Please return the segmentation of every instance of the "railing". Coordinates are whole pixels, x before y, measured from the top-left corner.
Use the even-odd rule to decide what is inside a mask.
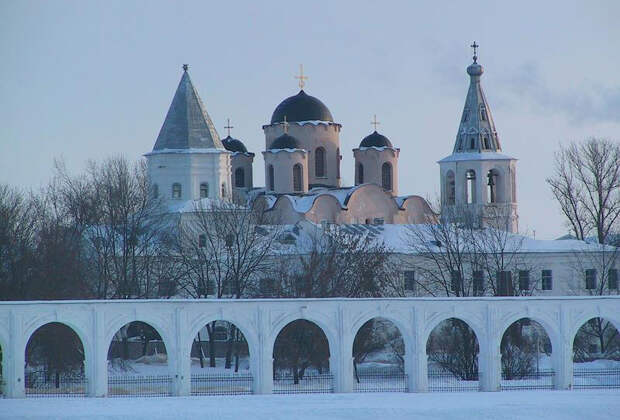
[[[434,368],[428,370],[428,390],[432,392],[462,392],[479,391],[479,382],[478,377],[467,380],[461,378],[448,371],[441,369]]]
[[[202,395],[241,395],[252,394],[252,376],[248,374],[229,375],[221,374],[191,374],[191,395],[197,396]]]
[[[502,372],[502,378],[500,382],[500,389],[504,391],[527,390],[552,390],[554,381],[555,372],[550,369],[546,369],[536,372],[521,374],[515,377],[509,379],[505,372]]]
[[[354,392],[408,392],[407,380],[407,376],[400,368],[370,368],[358,367],[357,377],[354,377]]]
[[[171,377],[168,375],[128,376],[110,376],[108,379],[108,396],[115,397],[134,397],[138,396],[142,397],[171,396]]]
[[[576,368],[573,373],[573,388],[578,389],[590,389],[613,388],[620,388],[620,368],[602,369],[582,369]]]
[[[273,394],[293,394],[300,393],[304,394],[315,393],[330,393],[334,392],[333,381],[333,374],[306,374],[301,378],[296,385],[293,375],[276,373],[273,380]]]
[[[25,379],[25,390],[26,396],[36,398],[73,397],[86,397],[88,388],[85,376],[81,373],[50,373],[46,371],[32,371],[26,372]]]

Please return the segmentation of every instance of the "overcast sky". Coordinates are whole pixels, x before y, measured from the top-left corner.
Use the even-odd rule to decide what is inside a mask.
[[[302,62],[309,78],[305,91],[321,99],[330,109],[336,121],[342,124],[343,184],[353,184],[353,149],[371,130],[370,120],[375,113],[382,131],[401,151],[399,165],[400,193],[436,197],[439,190],[439,167],[435,162],[451,153],[469,82],[465,69],[471,63],[471,42],[480,43],[479,60],[486,70],[482,80],[504,151],[519,159],[517,172],[520,227],[544,238],[556,238],[567,231],[545,180],[551,173],[553,154],[560,144],[594,135],[620,140],[620,1],[549,2],[405,2],[325,1],[246,2],[20,1],[1,0],[0,9],[0,182],[26,188],[38,188],[50,178],[54,158],[63,158],[71,171],[83,171],[87,160],[122,154],[135,161],[152,148],[182,73],[182,63],[189,63],[191,76],[221,136],[225,137],[226,118],[232,118],[233,136],[244,141],[249,150],[257,153],[254,165],[255,185],[264,185],[262,125],[268,123],[277,103],[298,91],[294,76]]]

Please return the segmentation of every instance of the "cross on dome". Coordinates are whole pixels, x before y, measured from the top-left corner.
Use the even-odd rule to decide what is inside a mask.
[[[307,76],[304,76],[303,69],[303,64],[300,64],[300,72],[299,76],[294,76],[294,78],[299,80],[299,86],[302,91],[305,85],[305,80],[309,79],[308,78]]]
[[[185,72],[187,72],[189,67],[189,65],[187,64],[183,64],[183,66],[182,67]]]
[[[380,122],[377,121],[376,113],[373,118],[373,120],[370,124],[374,126],[374,130],[377,131],[377,125],[380,125]]]
[[[227,118],[227,125],[223,128],[227,129],[227,134],[229,138],[230,136],[230,132],[232,128],[234,128],[235,127],[231,126],[230,120],[231,119]]]
[[[469,46],[473,49],[473,60],[475,64],[477,61],[477,50],[479,46],[475,41],[474,41],[472,45]]]

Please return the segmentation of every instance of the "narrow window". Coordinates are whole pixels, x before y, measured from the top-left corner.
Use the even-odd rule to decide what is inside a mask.
[[[200,198],[208,198],[209,194],[209,190],[208,183],[201,183],[200,186]]]
[[[473,272],[473,291],[475,296],[482,296],[484,291],[484,286],[483,281],[484,277],[483,275],[483,271],[478,270]]]
[[[476,176],[475,171],[469,169],[466,173],[466,204],[472,204],[476,202],[475,197],[475,186]]]
[[[475,138],[473,137],[471,138],[470,139],[470,149],[475,149]]]
[[[318,177],[324,177],[325,175],[325,149],[322,147],[320,147],[316,149],[315,154],[315,176]]]
[[[158,184],[153,184],[152,189],[152,194],[153,198],[158,198],[159,196],[159,189]]]
[[[221,185],[221,196],[222,198],[226,197],[226,185],[227,184],[223,183]]]
[[[512,279],[512,273],[509,271],[499,271],[497,274],[497,284],[498,294],[501,296],[513,296]]]
[[[235,171],[235,185],[237,188],[241,188],[245,187],[245,179],[244,168],[238,167]]]
[[[488,137],[485,136],[483,139],[484,143],[484,148],[488,150],[489,149],[491,148],[490,145]]]
[[[486,111],[484,107],[481,107],[480,112],[480,116],[482,121],[486,121],[487,119]]]
[[[608,289],[611,290],[618,290],[618,270],[616,269],[609,269],[608,272]]]
[[[302,168],[300,164],[295,164],[293,168],[293,187],[294,191],[302,191],[302,182],[303,184],[302,175]]]
[[[273,165],[269,165],[268,170],[269,191],[274,191],[274,186],[275,180],[274,173],[274,169]]]
[[[200,234],[198,237],[198,244],[200,248],[202,248],[206,247],[206,239],[207,239],[205,234]]]
[[[364,167],[362,163],[358,164],[358,185],[364,183]]]
[[[522,291],[529,291],[530,287],[530,271],[528,270],[520,270],[519,273],[519,289]]]
[[[552,290],[552,270],[542,270],[542,278],[541,276],[542,284],[542,290]]]
[[[586,269],[585,272],[586,289],[589,290],[593,290],[597,288],[597,274],[595,269]]]
[[[450,205],[454,205],[455,203],[455,177],[453,172],[449,170],[446,176],[446,204]]]
[[[497,203],[497,174],[494,170],[490,170],[487,175],[487,203]]]
[[[174,183],[172,186],[172,198],[175,199],[180,199],[182,194],[181,184],[179,183]]]
[[[337,159],[336,161],[337,163],[337,178],[339,179],[341,178],[340,169],[341,158],[340,153],[340,149],[338,148],[336,152],[337,156],[336,155]]]
[[[452,271],[451,274],[451,288],[452,292],[457,293],[457,295],[460,295],[460,292],[462,288],[462,282],[461,273],[458,271]]]
[[[392,190],[392,167],[390,163],[386,162],[382,165],[382,186],[385,190],[390,191]]]
[[[404,271],[404,283],[405,291],[414,292],[415,294],[415,272],[413,271]]]

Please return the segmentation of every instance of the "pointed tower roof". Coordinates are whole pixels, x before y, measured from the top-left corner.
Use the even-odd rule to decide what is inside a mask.
[[[474,50],[473,63],[467,67],[467,72],[470,77],[470,83],[453,151],[453,153],[492,152],[501,152],[501,147],[489,105],[481,85],[480,80],[483,73],[483,67],[477,61],[476,50],[478,46],[475,42],[472,46]]]
[[[217,132],[191,80],[187,70],[189,66],[183,65],[183,74],[165,119],[154,146],[153,151],[160,151],[166,149],[220,149],[225,150]]]

